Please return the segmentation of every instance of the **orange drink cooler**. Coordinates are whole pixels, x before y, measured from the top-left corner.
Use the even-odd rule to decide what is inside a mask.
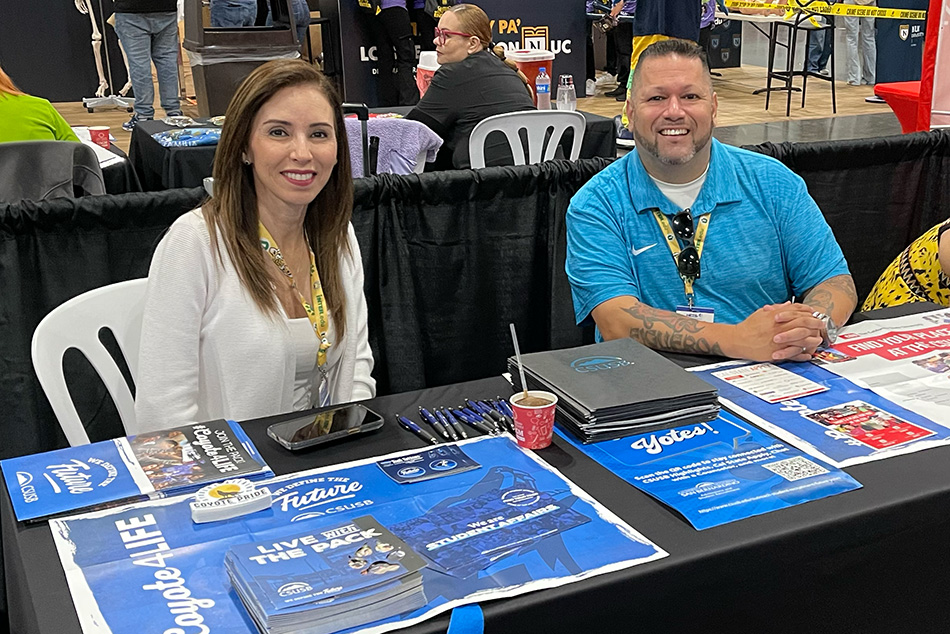
[[[519,69],[526,77],[529,83],[532,93],[535,105],[537,105],[537,97],[534,93],[535,81],[541,67],[545,67],[548,77],[555,77],[553,70],[553,61],[555,57],[555,53],[545,50],[533,49],[523,50],[525,49],[507,52],[506,57],[515,63]],[[551,85],[555,85],[553,79]]]
[[[440,65],[437,61],[437,55],[435,51],[420,51],[419,62],[416,69],[416,83],[420,93],[420,98],[424,96],[433,77]]]

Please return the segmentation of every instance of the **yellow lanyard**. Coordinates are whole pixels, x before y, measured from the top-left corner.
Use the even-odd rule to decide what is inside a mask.
[[[323,374],[330,342],[327,337],[328,327],[328,317],[325,299],[316,266],[314,253],[310,249],[310,273],[311,301],[307,300],[297,286],[292,273],[286,263],[276,242],[262,223],[259,222],[260,240],[263,250],[268,253],[278,269],[288,277],[302,304],[317,336],[319,341],[318,356],[318,366]]]
[[[668,247],[672,255],[675,265],[678,256],[682,249],[675,235],[668,219],[660,210],[654,209],[653,214],[664,235]],[[710,219],[710,213],[705,213],[695,220],[697,224],[692,244],[697,252],[697,257],[701,259],[702,250]],[[693,307],[693,282],[697,279],[680,274],[689,306]]]

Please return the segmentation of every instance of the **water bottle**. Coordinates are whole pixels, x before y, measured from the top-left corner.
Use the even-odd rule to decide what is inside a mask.
[[[557,95],[557,110],[564,110],[575,111],[577,103],[573,79],[571,75],[561,75],[559,79],[559,85]]]
[[[539,72],[536,78],[535,82],[537,101],[537,110],[551,110],[551,81],[549,76],[546,72],[546,67],[540,67]]]

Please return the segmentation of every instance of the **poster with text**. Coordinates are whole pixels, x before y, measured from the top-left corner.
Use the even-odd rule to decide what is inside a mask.
[[[723,411],[715,421],[586,445],[575,443],[565,434],[561,434],[583,452],[634,486],[669,506],[700,530],[860,488],[860,484],[844,472],[807,456],[800,451]]]
[[[723,379],[731,372],[741,372],[749,361],[731,361],[689,369],[718,388],[723,406],[787,442],[820,459],[840,468],[922,450],[936,446],[950,444],[950,430],[905,407],[831,372],[829,364],[801,363],[786,363],[781,366],[784,370],[828,389],[807,396],[770,403]]]
[[[245,543],[270,543],[266,555],[308,545],[310,540],[299,537],[369,515],[428,562],[421,572],[425,606],[375,622],[365,631],[382,632],[405,627],[457,606],[557,586],[666,557],[666,553],[531,453],[524,452],[508,436],[473,439],[457,443],[480,468],[404,485],[393,481],[377,463],[420,452],[414,450],[291,475],[262,482],[273,492],[273,507],[241,518],[206,524],[193,524],[186,496],[148,502],[50,521],[50,525],[84,634],[140,632],[144,622],[157,632],[214,632],[218,634],[258,631],[230,585],[224,565],[226,552]],[[349,625],[340,631],[354,631],[363,625]]]

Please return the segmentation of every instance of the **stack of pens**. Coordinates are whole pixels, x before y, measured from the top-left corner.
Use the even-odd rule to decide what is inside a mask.
[[[514,434],[513,414],[508,403],[499,397],[494,399],[476,400],[466,399],[464,405],[452,407],[419,408],[419,413],[424,423],[420,424],[400,414],[396,414],[397,423],[426,442],[432,444],[457,441],[468,438],[473,430],[490,435],[505,433]]]

